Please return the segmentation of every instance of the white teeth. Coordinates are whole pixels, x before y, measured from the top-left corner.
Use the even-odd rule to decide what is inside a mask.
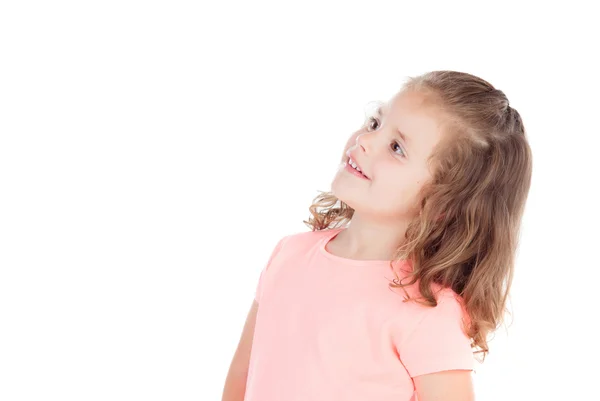
[[[355,162],[351,159],[349,159],[349,164],[355,169],[360,172],[361,172],[360,167],[359,169]]]

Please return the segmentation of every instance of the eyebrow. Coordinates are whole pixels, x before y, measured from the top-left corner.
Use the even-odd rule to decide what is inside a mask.
[[[398,129],[396,129],[397,134],[399,135],[404,142],[408,145],[411,142],[407,139],[409,138]]]
[[[406,145],[408,148],[408,145],[412,142],[410,142],[408,137],[402,132],[401,133],[400,129],[396,128],[394,131],[403,141]],[[377,107],[377,114],[381,117],[385,116],[384,115],[384,111],[385,105],[383,104]]]

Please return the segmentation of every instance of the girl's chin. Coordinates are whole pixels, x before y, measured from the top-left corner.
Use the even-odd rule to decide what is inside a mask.
[[[339,186],[334,183],[331,188],[331,192],[335,197],[349,206],[355,210],[358,205],[357,198],[356,194],[352,193],[354,191],[347,189],[349,188],[344,188],[344,185],[339,185]]]

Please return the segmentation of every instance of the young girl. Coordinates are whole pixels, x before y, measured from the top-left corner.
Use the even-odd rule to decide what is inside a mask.
[[[310,208],[309,231],[281,237],[260,276],[255,297],[226,380],[223,401],[439,401],[468,401],[474,399],[471,375],[475,355],[483,359],[488,351],[487,336],[501,324],[512,277],[521,219],[530,186],[532,159],[521,116],[509,103],[504,93],[477,76],[453,71],[436,71],[408,79],[400,92],[369,116],[365,125],[349,138],[330,192],[319,195]]]

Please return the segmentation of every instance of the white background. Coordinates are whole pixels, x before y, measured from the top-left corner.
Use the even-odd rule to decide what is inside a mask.
[[[363,121],[366,102],[391,98],[405,77],[443,68],[477,74],[505,92],[525,122],[534,158],[533,180],[525,216],[512,298],[512,325],[496,334],[488,357],[475,374],[477,401],[597,399],[598,282],[599,128],[598,23],[591,9],[571,0],[559,6],[538,2],[459,3],[383,2],[190,2],[173,1],[33,2],[21,0],[0,3],[0,400],[218,400],[261,270],[279,237],[308,229],[301,223],[317,190],[328,190],[346,139]]]

